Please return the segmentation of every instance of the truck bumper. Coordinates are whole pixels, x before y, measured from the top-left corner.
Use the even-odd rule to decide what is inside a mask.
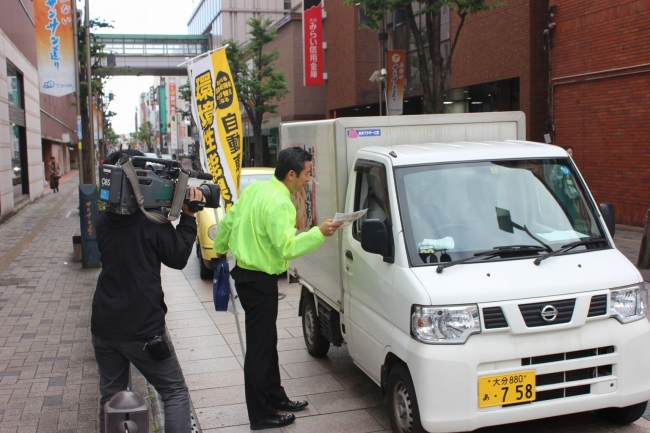
[[[650,356],[650,322],[646,319],[623,325],[613,318],[588,322],[580,328],[514,336],[508,332],[486,333],[472,336],[464,345],[448,346],[422,344],[412,338],[407,347],[407,363],[414,383],[422,426],[429,432],[469,431],[482,427],[550,417],[610,407],[623,407],[650,400],[650,372],[646,364]],[[537,400],[530,403],[479,408],[478,377],[518,372],[535,369],[537,380]],[[583,380],[573,380],[575,375],[561,373],[579,371]]]

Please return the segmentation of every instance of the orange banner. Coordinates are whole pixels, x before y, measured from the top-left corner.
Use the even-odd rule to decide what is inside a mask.
[[[39,86],[42,93],[58,96],[63,96],[75,92],[75,77],[73,25],[73,20],[71,0],[33,0],[39,75]]]
[[[387,67],[388,71],[387,72],[388,108],[388,115],[401,115],[403,111],[404,75],[405,75],[405,50],[388,50],[387,55],[388,63]]]

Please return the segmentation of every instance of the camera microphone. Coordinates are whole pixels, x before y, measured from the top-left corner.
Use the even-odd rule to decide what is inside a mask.
[[[204,173],[198,172],[196,178],[202,180],[213,180],[213,176],[209,173]]]
[[[202,180],[213,180],[213,176],[209,173],[203,172],[194,171],[196,170],[186,169],[188,170],[182,170],[185,171],[192,178],[196,178]]]

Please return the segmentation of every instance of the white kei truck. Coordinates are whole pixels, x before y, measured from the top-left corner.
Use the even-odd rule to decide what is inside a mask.
[[[311,356],[325,356],[331,345],[346,343],[353,362],[378,385],[387,404],[393,432],[454,432],[594,410],[606,421],[627,425],[641,417],[650,398],[650,324],[646,316],[649,298],[640,273],[614,245],[614,211],[612,203],[596,204],[570,156],[560,147],[525,141],[525,115],[520,112],[506,112],[332,119],[281,124],[280,147],[301,146],[313,154],[311,180],[305,190],[291,196],[297,209],[297,230],[306,230],[341,212],[368,211],[315,251],[291,262],[288,276],[301,285],[300,306],[305,342]]]

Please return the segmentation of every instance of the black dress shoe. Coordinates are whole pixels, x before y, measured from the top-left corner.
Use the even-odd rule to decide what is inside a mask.
[[[274,415],[270,417],[263,419],[259,421],[251,422],[250,425],[251,430],[259,430],[273,428],[280,428],[292,424],[295,420],[295,415],[291,414],[287,414],[285,415]]]
[[[274,408],[281,411],[285,411],[294,412],[302,410],[307,407],[309,403],[306,401],[292,401],[288,399],[281,403],[274,405]]]

